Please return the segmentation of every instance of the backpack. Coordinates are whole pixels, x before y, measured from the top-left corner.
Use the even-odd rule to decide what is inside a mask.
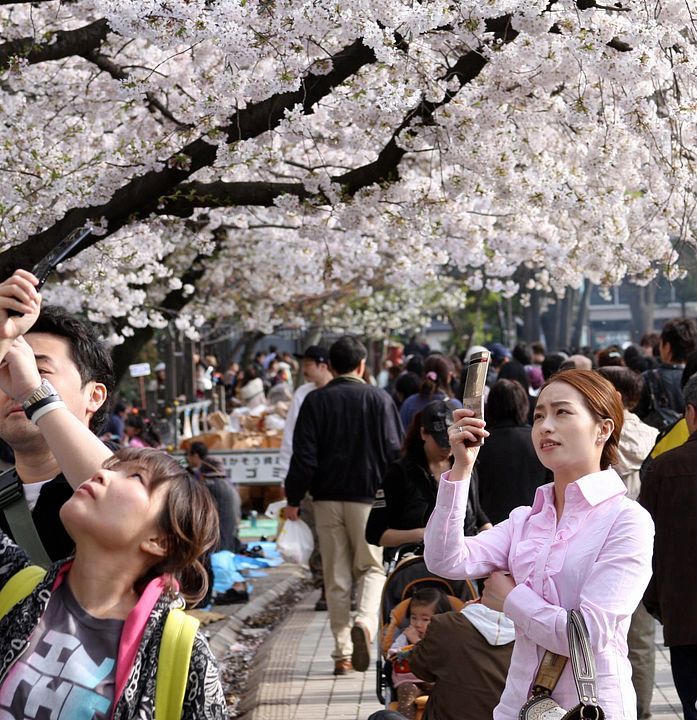
[[[643,422],[662,431],[667,430],[681,418],[683,414],[677,411],[672,407],[664,384],[658,369],[654,369],[646,373],[645,377],[651,398],[651,409],[648,415],[643,418]]]
[[[191,657],[195,637],[200,622],[179,609],[171,609],[167,617],[159,649],[156,681],[155,704],[155,720],[180,720],[186,688]],[[45,577],[45,570],[37,566],[28,566],[18,572],[10,578],[0,592],[0,620],[4,617],[14,606],[26,598]]]

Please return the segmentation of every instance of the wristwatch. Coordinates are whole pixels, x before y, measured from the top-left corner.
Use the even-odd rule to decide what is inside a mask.
[[[52,396],[56,396],[58,399],[58,393],[49,381],[42,379],[40,386],[33,391],[22,403],[22,407],[26,414],[31,407],[43,400]]]

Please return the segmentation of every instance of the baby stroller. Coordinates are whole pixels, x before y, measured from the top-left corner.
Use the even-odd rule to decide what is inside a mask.
[[[429,572],[421,555],[411,555],[398,559],[393,570],[387,577],[381,598],[376,669],[376,692],[378,700],[388,708],[395,694],[392,679],[392,663],[385,657],[398,633],[405,627],[410,598],[416,590],[427,587],[435,587],[445,592],[449,599],[453,610],[460,611],[467,601],[479,598],[476,586],[469,580],[447,580]]]

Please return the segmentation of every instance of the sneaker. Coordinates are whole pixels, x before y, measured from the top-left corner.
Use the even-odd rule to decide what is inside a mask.
[[[333,675],[338,676],[346,675],[353,672],[353,668],[351,660],[347,659],[335,661],[334,666]]]
[[[351,630],[351,638],[353,645],[353,651],[351,661],[354,669],[360,672],[364,672],[369,668],[370,662],[370,636],[368,630],[360,623],[355,623]]]

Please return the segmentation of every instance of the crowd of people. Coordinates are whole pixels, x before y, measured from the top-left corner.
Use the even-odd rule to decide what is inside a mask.
[[[433,351],[417,338],[394,352],[375,380],[367,369],[368,350],[358,338],[344,335],[327,348],[313,344],[297,357],[269,348],[250,368],[228,367],[230,395],[249,407],[272,396],[289,404],[280,456],[289,521],[308,520],[317,542],[310,566],[322,593],[317,610],[327,609],[334,642],[334,675],[367,670],[380,627],[382,589],[394,554],[409,545],[434,577],[475,580],[476,594],[457,610],[439,589],[414,587],[403,624],[384,653],[397,706],[381,716],[415,718],[418,694],[427,693],[427,720],[515,720],[528,697],[544,655],[568,656],[567,612],[577,609],[585,621],[597,670],[598,701],[609,720],[650,717],[656,617],[663,623],[676,686],[687,720],[697,720],[697,620],[690,608],[697,577],[683,561],[695,547],[694,520],[697,516],[697,320],[677,317],[637,346],[604,348],[593,354],[547,353],[541,344],[473,346],[460,358]],[[19,270],[0,285],[0,436],[14,452],[14,465],[0,477],[0,593],[14,593],[0,619],[0,713],[4,718],[32,716],[27,708],[42,708],[53,717],[155,718],[162,640],[177,608],[210,600],[211,550],[240,550],[235,531],[240,509],[223,470],[202,442],[189,445],[186,467],[166,454],[141,415],[120,404],[107,411],[114,389],[110,355],[89,326],[57,307],[42,307],[34,276]],[[201,632],[193,633],[189,650],[170,662],[187,662],[182,718],[224,718],[226,711],[218,669]],[[484,421],[461,406],[464,369],[472,352],[490,352]],[[551,696],[565,708],[578,703],[571,667],[563,669]],[[18,597],[15,579],[36,565],[46,570]],[[230,590],[246,600],[245,586]]]
[[[409,652],[423,677],[395,678],[400,713],[383,717],[413,717],[414,685],[429,683],[428,718],[518,718],[545,650],[568,656],[567,611],[579,609],[586,621],[598,672],[598,694],[607,718],[651,718],[656,617],[663,621],[675,682],[687,718],[694,718],[697,695],[694,622],[683,612],[692,584],[679,569],[683,552],[695,544],[689,533],[697,499],[689,484],[673,491],[672,483],[685,484],[693,449],[688,441],[697,429],[697,320],[677,317],[636,346],[604,348],[595,353],[546,353],[541,343],[470,348],[463,358],[428,352],[423,343],[414,343],[415,353],[386,363],[375,384],[365,380],[366,348],[354,338],[342,338],[328,349],[313,348],[328,372],[321,384],[295,393],[296,412],[285,434],[287,518],[314,521],[325,598],[336,645],[332,654],[336,676],[367,668],[375,636],[384,568],[393,548],[407,544],[423,545],[428,570],[443,577],[485,579],[474,611],[469,604],[458,617],[450,641],[469,644],[468,665],[438,667],[429,630],[423,627]],[[486,390],[486,423],[472,418],[459,401],[468,356],[487,349],[492,360]],[[565,707],[578,703],[570,666],[561,674],[554,695]],[[452,689],[453,677],[479,697],[467,710]],[[420,662],[422,642],[433,662],[427,669]],[[506,662],[501,663],[501,639],[509,646]],[[352,586],[356,592],[356,612],[351,614]],[[667,512],[664,495],[675,492]]]

